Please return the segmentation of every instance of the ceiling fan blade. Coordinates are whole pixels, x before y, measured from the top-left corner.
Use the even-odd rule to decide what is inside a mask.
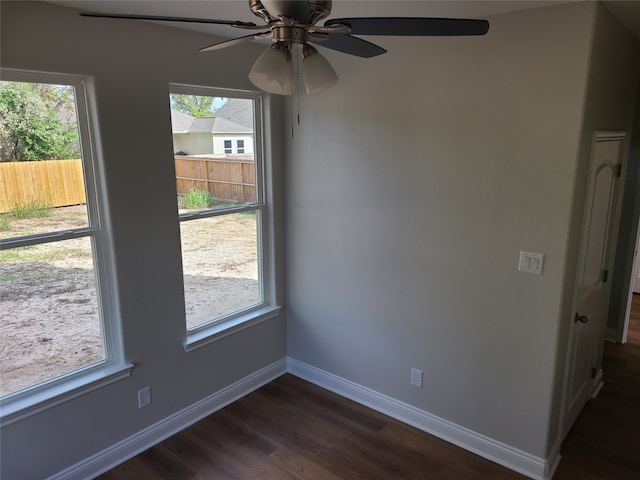
[[[349,54],[365,58],[370,58],[388,52],[385,49],[365,40],[345,34],[333,34],[326,36],[318,36],[310,35],[308,41],[327,48]]]
[[[266,31],[264,32],[257,33],[250,35],[244,36],[220,42],[200,49],[199,52],[203,52],[217,50],[229,47],[243,43],[255,39],[271,37],[273,32],[269,31]]]
[[[325,26],[340,24],[348,25],[351,29],[351,35],[378,35],[401,36],[448,36],[471,35],[485,35],[489,28],[489,22],[485,20],[475,19],[435,18],[397,17],[371,17],[367,18],[354,18],[332,19],[325,22]]]
[[[244,28],[264,28],[264,26],[258,26],[254,23],[241,21],[233,21],[199,18],[154,16],[140,15],[111,14],[91,13],[80,13],[81,16],[86,17],[121,19],[144,20],[155,21],[178,22],[195,23],[227,25]]]

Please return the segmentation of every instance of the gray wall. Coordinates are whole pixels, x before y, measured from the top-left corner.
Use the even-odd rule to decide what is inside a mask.
[[[198,48],[212,43],[212,37],[138,22],[122,22],[80,18],[75,11],[44,4],[2,2],[1,59],[3,67],[87,75],[94,78],[94,92],[113,237],[126,359],[136,365],[131,377],[1,429],[1,477],[8,479],[33,479],[47,477],[165,418],[286,355],[285,320],[283,315],[187,354],[183,349],[184,331],[183,290],[168,98],[170,82],[250,89],[246,74],[262,48],[253,44],[208,56],[196,53]],[[153,405],[138,411],[136,391],[147,384],[152,386]],[[280,152],[279,107],[277,102],[272,105],[274,150]],[[275,155],[276,192],[281,192],[281,155]],[[282,265],[282,233],[277,233],[278,265]],[[282,204],[277,203],[277,221],[282,225]],[[214,68],[217,60],[226,68]]]
[[[574,198],[588,158],[580,148],[587,125],[583,120],[597,10],[596,4],[584,3],[494,16],[489,36],[478,38],[383,39],[389,54],[364,61],[326,54],[342,79],[328,94],[302,98],[302,123],[286,146],[288,350],[290,356],[534,455],[546,457],[556,436],[561,385],[554,382],[564,362],[566,336],[560,327],[570,306],[575,265],[572,259],[576,228]],[[547,254],[542,277],[517,272],[520,249]],[[424,389],[410,387],[408,374],[413,366],[424,371]]]

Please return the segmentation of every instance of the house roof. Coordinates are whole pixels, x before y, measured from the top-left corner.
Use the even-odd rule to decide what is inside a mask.
[[[171,110],[172,128],[172,133],[210,133],[214,134],[243,133],[252,133],[253,129],[246,126],[227,119],[218,117],[195,117],[175,110]]]
[[[247,99],[235,98],[229,98],[227,102],[222,107],[216,111],[216,116],[236,123],[244,126],[253,130],[253,123],[254,119],[252,101]]]
[[[188,133],[190,127],[193,122],[194,118],[190,115],[172,109],[171,111],[172,133]]]

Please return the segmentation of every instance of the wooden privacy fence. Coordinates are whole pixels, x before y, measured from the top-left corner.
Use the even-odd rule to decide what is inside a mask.
[[[82,164],[80,158],[71,160],[53,160],[18,162],[0,162],[0,213],[7,213],[17,206],[35,202],[53,207],[59,207],[86,203]],[[175,156],[177,190],[179,195],[185,195],[192,189],[207,190],[213,198],[235,202],[256,202],[254,157],[251,155],[243,156],[225,156],[210,158]]]
[[[0,162],[0,213],[7,213],[17,206],[35,202],[39,204],[45,204],[51,207],[55,207],[82,204],[86,202],[82,164],[80,159],[73,159],[69,160],[52,160],[17,162]]]
[[[179,195],[185,195],[192,189],[208,191],[213,198],[236,202],[256,202],[254,155],[246,155],[244,156],[224,156],[207,158],[203,157],[195,157],[175,156],[177,190]]]

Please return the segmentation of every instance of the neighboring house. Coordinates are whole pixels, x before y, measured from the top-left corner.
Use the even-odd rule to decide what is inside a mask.
[[[249,126],[243,125],[217,115],[210,117],[195,117],[172,109],[172,130],[174,153],[182,152],[187,155],[211,155],[254,154],[253,129]]]

